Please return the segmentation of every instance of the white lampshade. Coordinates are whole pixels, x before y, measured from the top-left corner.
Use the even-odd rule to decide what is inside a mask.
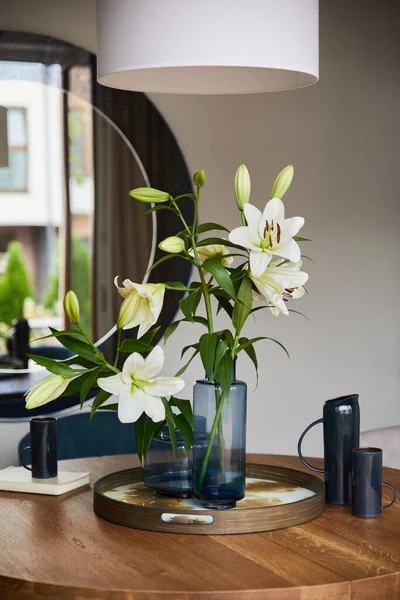
[[[318,81],[319,72],[318,49],[318,0],[97,0],[98,72],[98,82],[114,88],[139,91],[185,94],[230,94],[253,93],[291,89],[307,86]]]
[[[7,167],[9,166],[8,136],[7,131],[7,108],[0,106],[0,168]]]

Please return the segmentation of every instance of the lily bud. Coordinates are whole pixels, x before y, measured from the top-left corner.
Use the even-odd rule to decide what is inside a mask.
[[[80,321],[80,315],[79,302],[77,297],[75,293],[71,290],[67,292],[64,298],[63,306],[67,317],[71,323],[77,325]]]
[[[135,315],[139,306],[140,298],[134,289],[130,294],[128,294],[124,300],[121,305],[117,323],[117,329],[122,329],[128,325],[131,322]]]
[[[162,203],[170,200],[171,196],[166,192],[161,191],[150,187],[140,187],[142,188],[137,188],[130,191],[129,194],[131,196],[135,199],[141,202],[148,203]]]
[[[290,187],[293,177],[294,173],[294,169],[292,165],[289,165],[282,170],[277,177],[274,183],[271,194],[271,198],[277,198],[282,199],[282,198]]]
[[[65,378],[59,375],[51,374],[41,380],[27,392],[25,409],[33,409],[48,403],[62,395],[62,394],[68,386],[72,378]]]
[[[185,248],[185,244],[183,240],[176,236],[170,236],[162,241],[159,245],[159,249],[165,252],[175,254],[183,252]]]
[[[249,203],[251,189],[251,185],[250,176],[247,168],[243,163],[237,170],[235,175],[234,184],[235,194],[238,207],[240,211],[243,211],[245,204]]]
[[[193,175],[193,182],[196,186],[197,187],[201,188],[202,187],[205,185],[205,174],[204,170],[200,170]]]

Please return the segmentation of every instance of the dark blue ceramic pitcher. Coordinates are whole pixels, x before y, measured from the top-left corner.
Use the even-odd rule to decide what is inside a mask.
[[[352,501],[352,484],[351,469],[352,449],[359,447],[360,425],[360,415],[358,399],[358,393],[326,401],[323,408],[323,418],[319,419],[308,426],[302,434],[298,443],[298,453],[301,460],[308,468],[325,474],[326,498],[327,504],[344,505],[350,505]],[[301,447],[304,436],[311,428],[319,423],[323,423],[324,443],[324,469],[315,468],[307,462],[302,454]]]

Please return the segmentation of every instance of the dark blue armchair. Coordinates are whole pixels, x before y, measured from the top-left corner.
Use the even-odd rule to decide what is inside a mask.
[[[59,418],[57,424],[58,460],[124,454],[132,454],[136,452],[136,448],[134,424],[121,424],[115,411],[98,411],[89,422],[89,413],[81,413]],[[19,441],[19,451],[30,443],[29,433]]]

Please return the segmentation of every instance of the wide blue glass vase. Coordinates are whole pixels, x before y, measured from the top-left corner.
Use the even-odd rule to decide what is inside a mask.
[[[244,382],[236,381],[234,371],[229,396],[224,399],[220,386],[205,379],[197,381],[194,386],[193,406],[194,420],[193,467],[193,495],[199,499],[204,508],[220,510],[233,508],[238,500],[242,499],[245,494],[246,430],[246,417],[247,387]],[[196,427],[196,423],[202,422],[201,428]]]
[[[192,454],[186,455],[183,437],[178,429],[175,430],[177,454],[174,452],[169,432],[166,424],[161,431],[155,435],[146,454],[143,465],[144,482],[150,487],[159,495],[182,498],[190,498],[192,495]]]

